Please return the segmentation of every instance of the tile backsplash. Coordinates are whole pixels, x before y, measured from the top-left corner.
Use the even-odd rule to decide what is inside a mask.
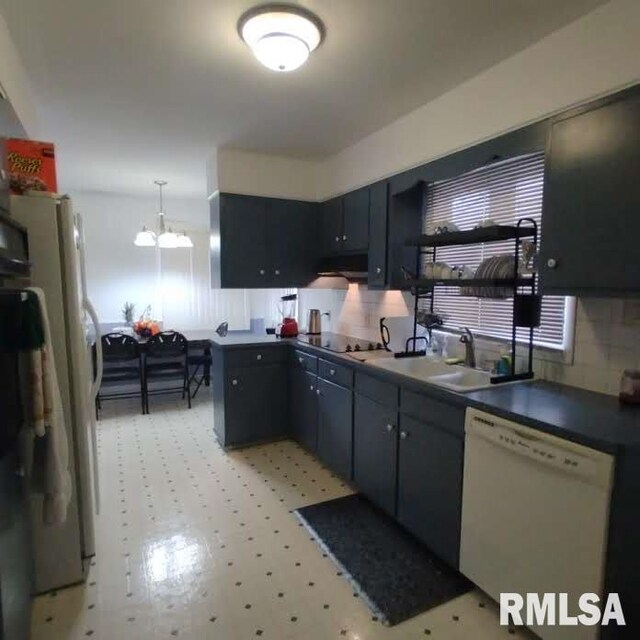
[[[640,302],[633,300],[584,298],[576,300],[574,349],[564,354],[545,350],[536,350],[534,362],[535,377],[617,396],[622,370],[629,368],[640,368]],[[410,315],[413,310],[413,299],[410,294],[397,291],[369,291],[366,286],[351,284],[343,289],[300,289],[300,314],[303,330],[308,308],[316,308],[331,314],[330,321],[323,317],[323,329],[370,340],[379,340],[379,321],[380,317]],[[480,365],[494,361],[505,348],[504,344],[484,339],[477,339],[477,360]],[[444,335],[447,355],[462,355],[464,350],[456,335]]]

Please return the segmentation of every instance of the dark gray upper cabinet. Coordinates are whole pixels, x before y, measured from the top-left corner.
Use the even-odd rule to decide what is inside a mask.
[[[306,285],[317,277],[318,241],[318,233],[320,225],[319,208],[316,203],[278,199],[272,199],[267,202],[267,245],[269,252],[268,264],[271,271],[269,275],[270,286],[287,287],[294,285]]]
[[[211,199],[211,260],[212,288],[256,288],[306,286],[315,278],[317,272],[319,217],[317,203],[221,193]]]
[[[385,287],[387,280],[387,247],[388,193],[388,182],[378,182],[370,187],[369,248],[368,258],[369,262],[368,285],[370,289],[380,289]]]
[[[395,515],[398,429],[397,427],[398,419],[397,409],[385,406],[362,395],[356,394],[354,409],[354,444],[353,479],[358,488],[374,503],[390,514]]]
[[[345,479],[350,480],[352,473],[353,417],[353,394],[351,390],[319,378],[318,383],[318,443],[317,450],[319,458],[332,470]]]
[[[321,206],[322,212],[322,255],[329,256],[344,253],[367,253],[369,241],[369,188],[364,188],[349,193],[345,195],[325,201]]]
[[[540,268],[542,292],[549,294],[610,295],[640,291],[640,179],[640,90],[635,88],[558,118],[553,123],[547,152]]]
[[[318,429],[318,411],[317,376],[312,372],[306,371],[303,367],[292,365],[290,377],[290,417],[291,431],[293,438],[308,450],[315,453],[317,449]]]
[[[322,254],[326,256],[341,253],[343,246],[343,197],[338,197],[326,201],[321,205],[322,215],[322,233],[321,237],[322,245]]]
[[[437,555],[451,566],[458,568],[459,556],[462,496],[463,462],[463,439],[452,434],[451,430],[436,422],[419,421],[405,414],[400,414],[399,430],[397,516],[399,521],[411,531]],[[460,410],[460,421],[464,420],[464,411]]]
[[[343,250],[347,252],[367,252],[369,243],[369,221],[370,199],[370,192],[369,188],[364,188],[349,193],[344,196],[343,213]]]

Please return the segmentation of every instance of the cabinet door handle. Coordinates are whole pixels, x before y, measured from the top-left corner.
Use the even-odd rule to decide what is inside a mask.
[[[278,269],[277,268],[274,272],[276,276],[280,275],[280,270]]]
[[[407,431],[401,431],[400,434],[400,438],[403,439],[403,440],[408,438],[409,434]]]
[[[335,239],[336,242],[339,242],[340,241],[340,237],[338,236],[336,236]]]
[[[347,240],[347,236],[345,235],[343,235],[342,238],[343,241],[346,241]]]
[[[310,385],[310,391],[313,391],[314,389],[314,385]]]
[[[336,371],[334,370],[336,369],[330,369],[330,372],[329,372],[331,376],[335,376]]]
[[[259,361],[263,360],[262,359],[262,354],[257,354],[256,359]]]
[[[317,388],[316,393],[319,397],[321,394],[321,393],[320,389],[318,389]]]
[[[392,424],[387,424],[386,427],[386,431],[389,433],[393,432],[395,428],[396,427]]]
[[[233,386],[237,386],[238,384],[238,380],[236,379],[232,379],[232,384]]]
[[[556,259],[554,258],[549,258],[547,261],[547,267],[551,269],[555,269],[558,265],[558,263]]]
[[[303,362],[303,357],[298,357],[298,361],[301,365]]]
[[[382,273],[382,269],[381,267],[377,267],[376,270],[376,274],[380,275]]]
[[[259,272],[260,275],[265,275],[265,271],[264,269],[260,269]]]

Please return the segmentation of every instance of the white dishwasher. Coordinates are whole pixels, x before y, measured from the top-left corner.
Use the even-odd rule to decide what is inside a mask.
[[[586,592],[602,595],[610,497],[613,477],[614,460],[612,456],[473,409],[467,409],[466,416],[460,571],[496,600],[505,592],[522,594],[568,593],[569,615],[576,615],[579,596]],[[544,640],[591,640],[599,637],[599,626],[545,626],[530,627]]]

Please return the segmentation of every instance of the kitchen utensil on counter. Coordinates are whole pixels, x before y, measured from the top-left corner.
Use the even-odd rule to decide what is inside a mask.
[[[215,331],[221,337],[225,337],[228,333],[228,321],[227,323],[226,321],[219,324]]]
[[[312,335],[318,335],[322,333],[321,320],[321,313],[319,309],[310,309],[308,313],[307,334]]]
[[[380,333],[381,341],[385,349],[392,352],[397,353],[405,351],[407,340],[413,337],[414,327],[414,319],[412,315],[407,316],[393,317],[384,317],[380,319]],[[426,328],[418,325],[417,330],[417,337],[427,337],[428,333]]]

